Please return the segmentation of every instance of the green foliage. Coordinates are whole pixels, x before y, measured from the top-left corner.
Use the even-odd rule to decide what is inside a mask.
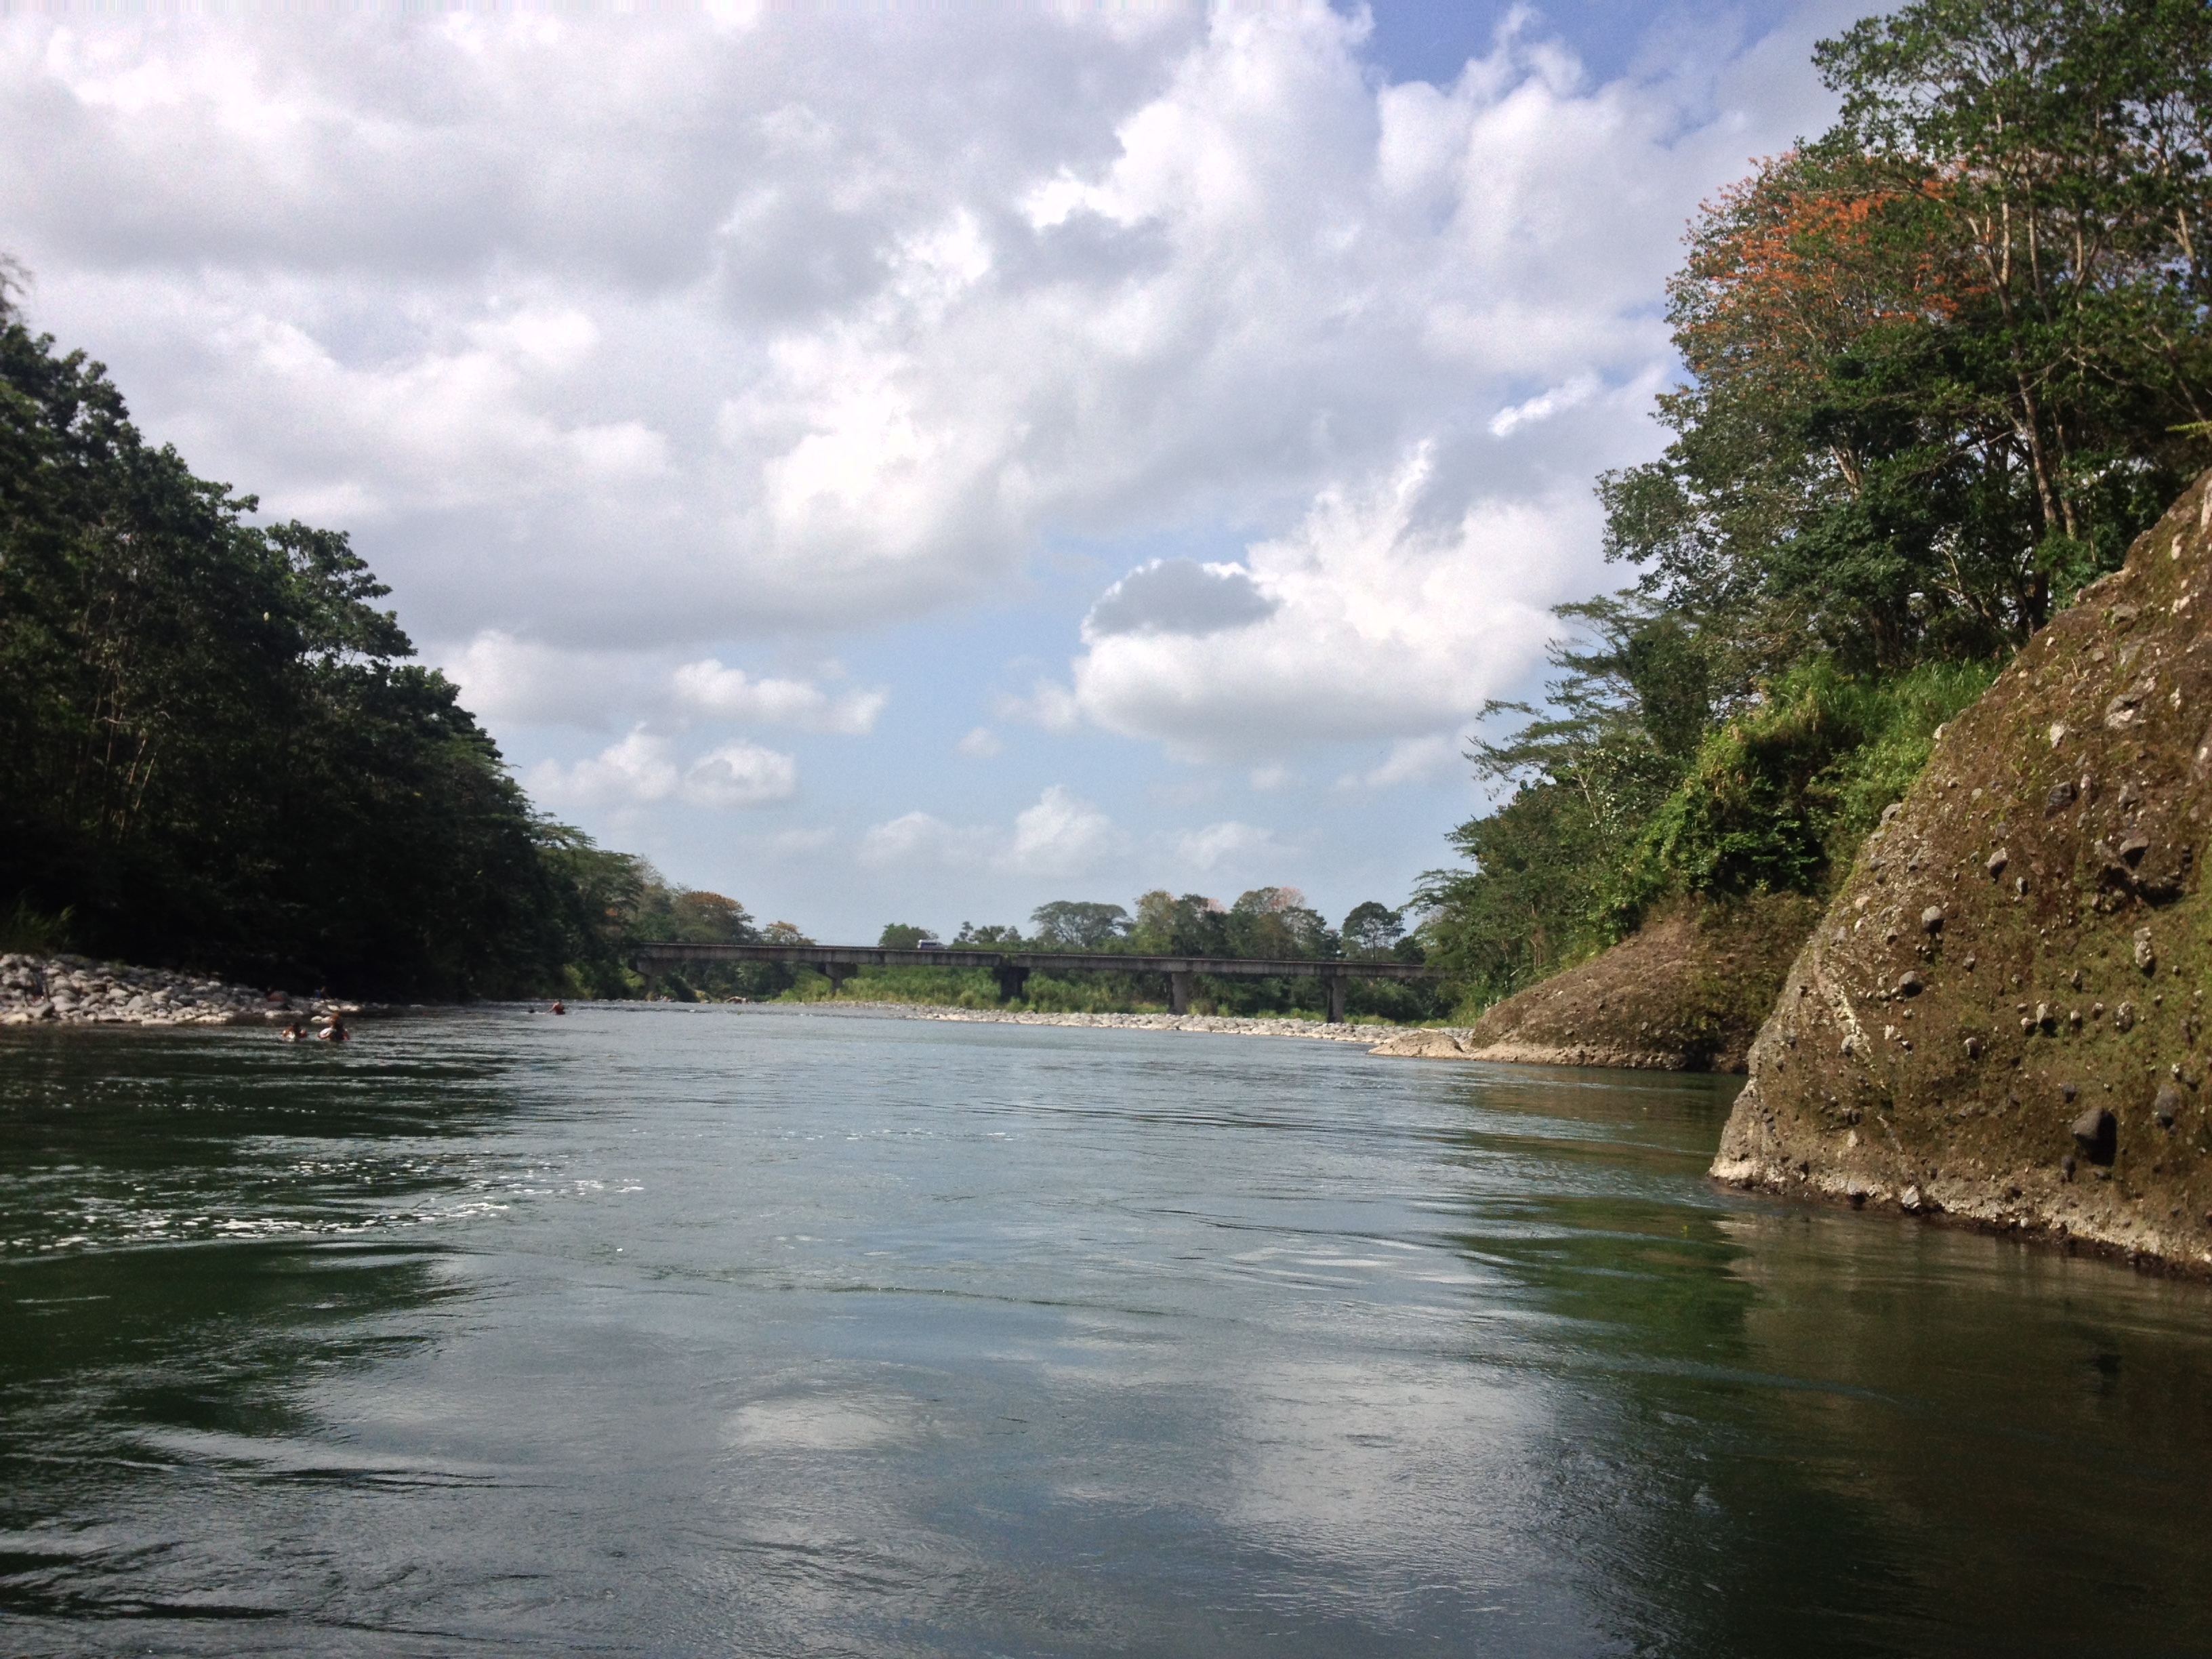
[[[1055,901],[1038,907],[1031,915],[1035,941],[1040,948],[1092,951],[1110,950],[1125,938],[1131,925],[1128,913],[1120,905],[1096,902]]]
[[[443,995],[516,990],[550,980],[562,962],[562,896],[553,891],[528,804],[443,677],[406,661],[412,647],[379,600],[386,593],[341,536],[299,525],[252,526],[254,501],[192,476],[173,450],[145,446],[100,366],[32,336],[12,313],[0,316],[0,895],[34,913],[70,910],[86,950],[219,967],[245,977]]]
[[[924,941],[934,941],[937,936],[930,930],[916,926],[903,924],[887,924],[881,932],[878,941],[879,949],[917,950]]]
[[[1935,730],[1987,689],[1994,672],[1978,665],[1928,664],[1886,684],[1843,675],[1828,659],[1818,659],[1796,668],[1753,708],[1707,737],[1686,775],[1653,816],[1622,869],[1609,920],[1614,932],[1626,932],[1662,900],[1692,896],[1739,896],[1766,892],[1818,893],[1892,799],[1897,799],[1924,765]]]
[[[2212,8],[2165,0],[1922,0],[1820,45],[1815,58],[1843,112],[1828,135],[1770,161],[1699,212],[1669,294],[1669,323],[1692,380],[1658,400],[1669,444],[1660,460],[1601,478],[1607,556],[1640,567],[1636,592],[1561,610],[1594,643],[1555,645],[1545,706],[1492,705],[1525,720],[1510,737],[1478,742],[1469,758],[1511,795],[1452,836],[1474,868],[1431,872],[1416,896],[1428,908],[1419,935],[1480,1005],[1581,958],[1663,905],[1767,892],[1817,894],[1925,763],[1935,729],[1985,689],[2002,659],[2124,551],[2212,455],[2212,255],[2203,233],[2212,195]]]

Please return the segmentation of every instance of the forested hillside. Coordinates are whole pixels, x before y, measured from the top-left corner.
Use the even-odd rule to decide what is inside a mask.
[[[28,331],[0,272],[0,931],[4,948],[71,948],[300,988],[436,997],[625,988],[621,948],[633,939],[754,936],[741,907],[667,886],[644,864],[537,815],[447,679],[417,664],[374,577],[342,535],[300,524],[253,525],[254,500],[194,476],[173,449],[146,445],[100,366]]]
[[[1666,908],[1760,892],[1822,892],[1924,763],[1935,730],[1981,693],[2021,643],[2122,555],[2212,455],[2212,251],[2206,246],[2212,14],[2199,0],[1935,0],[1862,22],[1815,53],[1843,112],[1832,131],[1767,162],[1699,212],[1668,298],[1674,338],[1689,376],[1656,410],[1671,441],[1660,460],[1602,477],[1607,556],[1637,573],[1632,587],[1565,608],[1545,705],[1493,705],[1470,759],[1510,796],[1452,837],[1473,866],[1431,874],[1427,943],[1486,1002],[1589,955]]]

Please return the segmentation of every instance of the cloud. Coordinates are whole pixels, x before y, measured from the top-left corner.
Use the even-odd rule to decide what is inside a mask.
[[[1064,786],[1048,787],[1037,802],[1018,815],[1006,862],[1025,873],[1060,876],[1082,875],[1115,862],[1129,850],[1132,838],[1092,803],[1080,799]]]
[[[740,669],[726,668],[711,658],[677,667],[672,677],[675,701],[681,708],[701,716],[742,723],[789,724],[806,730],[851,735],[868,734],[889,697],[883,690],[855,691],[834,698],[812,683],[778,678],[751,679]]]
[[[988,726],[978,726],[971,729],[956,744],[958,753],[969,757],[981,759],[994,757],[1002,752],[1003,743]]]
[[[1504,439],[1522,427],[1543,421],[1586,403],[1599,388],[1595,376],[1586,374],[1502,410],[1489,422],[1487,428],[1493,438]]]
[[[1321,743],[1420,737],[1469,720],[1534,665],[1556,625],[1547,605],[1564,596],[1562,576],[1575,570],[1577,544],[1598,527],[1584,488],[1546,501],[1483,499],[1449,515],[1455,496],[1432,448],[1423,445],[1391,472],[1359,489],[1324,492],[1294,531],[1248,549],[1246,563],[1279,603],[1262,622],[1202,639],[1174,634],[1097,636],[1073,665],[1072,704],[1084,719],[1126,735],[1158,739],[1188,760],[1265,762]]]
[[[798,789],[798,769],[793,757],[749,744],[733,743],[709,750],[686,764],[678,757],[673,739],[640,728],[596,756],[567,767],[549,761],[532,769],[524,780],[534,795],[557,805],[624,807],[670,802],[720,810],[754,806],[790,799]]]
[[[975,827],[961,828],[927,812],[915,811],[866,830],[860,840],[859,854],[865,864],[881,868],[970,868],[987,862],[990,855],[990,831]]]
[[[1339,789],[1370,791],[1406,784],[1426,782],[1449,771],[1463,760],[1464,740],[1454,737],[1434,734],[1396,741],[1383,762],[1371,769],[1346,774],[1336,781]]]
[[[1156,559],[1130,573],[1107,590],[1092,608],[1084,624],[1085,638],[1092,639],[1119,634],[1176,634],[1198,637],[1261,622],[1275,610],[1278,602],[1261,591],[1249,572],[1236,565],[1203,564],[1187,559]]]
[[[1178,865],[1204,873],[1248,867],[1262,860],[1284,854],[1287,850],[1269,829],[1231,820],[1218,823],[1198,830],[1174,832],[1165,838],[1165,845]]]
[[[1009,875],[1066,878],[1091,873],[1123,860],[1134,845],[1133,839],[1095,804],[1082,799],[1064,786],[1053,785],[1016,816],[1009,830],[979,825],[958,826],[924,811],[913,811],[866,830],[860,839],[860,857],[872,866],[926,869],[987,869]]]
[[[994,700],[997,711],[1002,718],[1035,725],[1049,732],[1065,734],[1079,726],[1085,712],[1078,695],[1068,688],[1044,678],[1037,678],[1027,696],[1002,694]]]
[[[795,14],[254,16],[128,30],[19,15],[0,29],[1,224],[39,276],[36,321],[113,363],[148,426],[270,507],[349,527],[427,637],[534,640],[566,651],[690,653],[723,641],[859,629],[999,592],[1048,540],[1243,524],[1273,538],[1305,503],[1359,495],[1425,446],[1440,459],[1428,511],[1440,519],[1529,527],[1552,562],[1490,567],[1458,602],[1477,611],[1537,603],[1595,574],[1580,490],[1594,469],[1650,452],[1644,391],[1672,365],[1655,300],[1693,203],[1822,115],[1803,46],[1839,9],[1826,3],[1751,51],[1596,87],[1520,15],[1449,86],[1387,82],[1361,57],[1365,23],[1312,0],[1263,8],[1020,8],[1002,15],[898,8],[841,30]],[[1157,560],[1100,599],[1094,642],[1268,640],[1267,652],[1328,651],[1335,636],[1283,625],[1300,601],[1250,555],[1228,565]],[[1480,651],[1471,628],[1453,670],[1495,679],[1525,643],[1511,628]],[[1451,458],[1454,437],[1510,417],[1511,454]],[[1220,737],[1200,699],[1185,738],[1202,749]]]

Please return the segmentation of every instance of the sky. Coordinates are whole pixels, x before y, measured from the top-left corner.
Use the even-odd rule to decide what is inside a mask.
[[[829,942],[872,942],[885,923],[1022,922],[1042,902],[1295,886],[1333,922],[1364,900],[1401,905],[1486,797],[1462,755],[1485,702],[1539,690],[1553,606],[1629,580],[1601,558],[1595,477],[1660,453],[1652,398],[1676,380],[1663,289],[1697,204],[1832,115],[1808,54],[1866,5],[1554,5],[919,0],[636,8],[85,7],[0,15],[0,247],[28,268],[31,322],[109,365],[144,433],[284,518],[349,532],[424,656],[455,679],[540,807],[661,869]]]

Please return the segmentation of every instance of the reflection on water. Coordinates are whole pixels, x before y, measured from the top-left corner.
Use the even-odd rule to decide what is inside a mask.
[[[2191,1652],[2212,1628],[2212,1291],[1953,1231],[1721,1194],[1701,1180],[1729,1094],[1709,1080],[1382,1063],[1328,1045],[1127,1032],[921,1024],[762,1010],[638,1008],[434,1018],[374,1027],[345,1051],[287,1049],[261,1034],[32,1034],[0,1049],[0,1644],[11,1653],[449,1653],[465,1646],[649,1654],[1762,1654]]]

